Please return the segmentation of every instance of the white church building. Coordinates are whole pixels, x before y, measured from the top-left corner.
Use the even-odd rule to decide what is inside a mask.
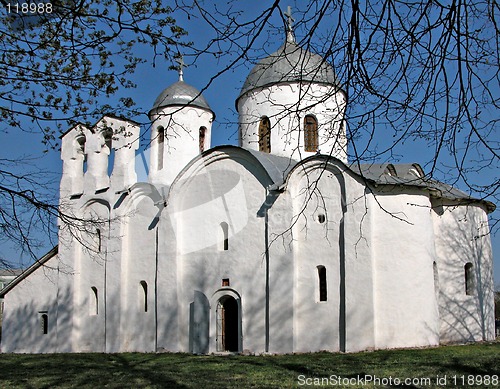
[[[61,213],[59,245],[0,292],[5,300],[1,352],[153,352],[166,350],[196,353],[230,352],[275,353],[307,352],[323,350],[349,352],[373,349],[430,346],[442,343],[490,340],[494,338],[494,318],[492,256],[487,215],[495,205],[428,178],[418,164],[348,164],[344,116],[346,99],[332,67],[322,57],[299,47],[289,29],[285,43],[276,52],[261,60],[249,74],[235,103],[239,116],[239,146],[211,146],[211,128],[215,115],[199,91],[181,79],[164,90],[150,109],[151,128],[149,169],[147,182],[138,182],[135,166],[140,127],[129,120],[106,116],[90,128],[78,124],[62,135],[60,202]]]

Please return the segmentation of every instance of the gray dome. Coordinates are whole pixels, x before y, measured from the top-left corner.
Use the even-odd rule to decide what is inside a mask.
[[[257,63],[248,76],[243,86],[238,99],[246,93],[254,89],[275,84],[287,82],[312,82],[339,86],[333,67],[328,63],[319,55],[303,49],[294,42],[287,42],[274,53],[263,59]]]
[[[182,106],[187,105],[212,111],[204,97],[201,94],[196,88],[182,81],[179,81],[168,87],[159,95],[155,101],[151,111],[160,108],[170,106]]]

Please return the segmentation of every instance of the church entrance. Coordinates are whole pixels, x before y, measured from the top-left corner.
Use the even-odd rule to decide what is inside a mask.
[[[237,352],[239,351],[238,332],[239,326],[238,303],[232,296],[224,296],[218,301],[217,308],[217,351],[226,351]]]

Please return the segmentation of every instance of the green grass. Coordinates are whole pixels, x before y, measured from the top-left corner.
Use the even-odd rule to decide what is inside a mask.
[[[186,354],[141,354],[137,353],[115,354],[55,354],[33,355],[0,354],[0,388],[52,388],[56,387],[101,388],[250,388],[274,388],[307,387],[298,383],[306,383],[306,378],[326,379],[323,384],[329,383],[333,387],[365,388],[376,387],[395,387],[395,378],[431,378],[431,384],[414,382],[409,387],[444,387],[435,383],[438,375],[442,381],[446,375],[447,388],[460,387],[500,387],[500,384],[490,385],[479,384],[481,379],[500,374],[500,342],[470,345],[411,350],[393,350],[347,354],[318,353],[308,354],[261,356],[197,356]],[[392,377],[393,382],[380,382],[388,385],[333,385],[335,380],[326,381],[331,377],[356,380],[367,375],[388,379]]]

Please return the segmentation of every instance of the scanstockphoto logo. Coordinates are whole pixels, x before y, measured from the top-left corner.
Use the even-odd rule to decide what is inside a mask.
[[[167,214],[176,238],[178,250],[181,254],[187,254],[199,251],[214,246],[220,245],[242,231],[249,222],[247,200],[252,194],[246,193],[242,179],[238,173],[230,170],[215,169],[202,171],[187,178],[180,177],[175,183],[176,187],[188,189],[182,191],[182,198],[176,199],[171,199],[174,206],[170,209],[164,210]],[[135,165],[138,182],[148,182],[149,174],[150,148],[138,151],[135,158]],[[165,200],[169,195],[170,187],[167,182],[164,186],[157,186],[157,190]],[[189,234],[186,230],[185,226],[189,226]]]
[[[37,28],[62,14],[74,9],[76,5],[74,0],[58,1],[38,0],[40,1],[24,1],[0,0],[2,7],[2,14],[7,25],[14,31],[20,31]]]
[[[296,200],[309,202],[302,211],[298,216],[279,209],[272,210],[276,198],[268,196],[261,186],[252,187],[244,184],[245,178],[232,169],[224,169],[225,164],[217,164],[205,169],[196,168],[196,174],[182,174],[176,179],[172,193],[170,183],[161,179],[156,180],[155,186],[162,198],[170,204],[162,213],[162,218],[168,219],[176,238],[178,252],[188,254],[209,248],[223,245],[225,241],[242,232],[248,224],[256,220],[257,223],[264,222],[254,218],[264,218],[264,211],[271,210],[266,218],[272,227],[272,235],[287,234],[292,226],[303,232],[314,226],[315,231],[319,231],[317,226],[321,226],[324,236],[341,233],[338,226],[344,222],[344,210],[347,206],[339,192],[335,198],[328,198],[328,206],[324,205],[321,191],[312,197],[309,190],[304,190]],[[151,148],[139,149],[135,157],[135,169],[137,176],[137,182],[149,182],[151,154]],[[366,215],[362,212],[350,212],[350,222],[361,226]],[[163,169],[169,169],[167,164]]]

